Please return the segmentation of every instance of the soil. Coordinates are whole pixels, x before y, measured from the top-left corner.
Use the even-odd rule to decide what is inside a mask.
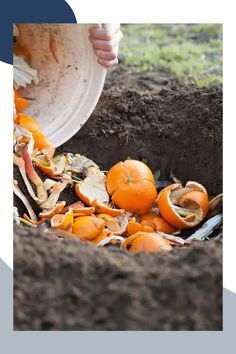
[[[198,243],[187,249],[177,249],[167,255],[153,254],[132,254],[115,249],[99,249],[76,240],[66,240],[45,236],[43,229],[35,230],[16,226],[15,231],[14,266],[14,317],[15,329],[22,330],[222,330],[222,239],[221,234],[209,241]],[[161,179],[169,178],[170,170],[174,168],[176,176],[184,182],[188,180],[196,180],[204,185],[212,196],[222,191],[222,87],[214,86],[206,88],[184,87],[173,77],[163,72],[132,73],[119,68],[112,71],[108,77],[104,91],[97,107],[90,119],[74,137],[58,150],[83,154],[92,159],[106,170],[118,161],[129,157],[145,161],[154,171],[161,170]],[[75,200],[73,191],[69,191],[68,202]]]

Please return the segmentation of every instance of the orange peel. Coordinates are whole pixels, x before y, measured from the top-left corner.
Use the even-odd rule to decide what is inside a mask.
[[[46,220],[46,218],[41,218],[38,222],[37,220],[37,225],[42,225]]]
[[[132,218],[128,223],[126,231],[127,231],[128,235],[132,235],[138,232],[144,232],[151,233],[155,231],[149,226],[144,224],[142,224],[137,222],[135,218]]]
[[[95,208],[93,207],[86,207],[83,205],[85,204],[80,201],[78,201],[64,208],[63,212],[65,212],[72,208],[74,215],[80,216],[85,215],[83,216],[88,216],[94,214],[95,212]]]
[[[106,189],[105,182],[105,175],[97,168],[93,166],[87,169],[87,176],[83,181],[79,181],[76,185],[75,187],[75,191],[79,198],[85,203],[90,206],[92,206],[92,204],[95,199],[99,200],[99,202],[104,203],[108,203],[109,201],[109,196]]]
[[[205,188],[201,184],[191,181],[186,183],[184,189],[180,183],[171,185],[164,189],[159,193],[157,201],[159,210],[162,217],[171,225],[179,229],[193,227],[199,224],[204,218],[207,212],[208,208],[208,196]]]
[[[73,213],[76,214],[81,214],[87,216],[91,215],[95,213],[95,208],[93,207],[83,207],[81,208],[71,208],[73,209]]]
[[[84,203],[80,201],[78,201],[76,202],[66,206],[63,210],[63,212],[67,212],[70,208],[75,209],[82,208],[84,207]]]
[[[154,222],[153,223],[153,219],[154,219],[156,215],[154,214],[153,214],[152,210],[140,216],[142,224],[150,227],[154,230],[156,229],[156,226]]]
[[[52,163],[48,161],[44,161],[37,159],[39,158],[34,158],[33,161],[39,170],[45,174],[51,177],[55,176],[55,172],[54,167]]]
[[[39,213],[39,217],[43,219],[49,219],[56,214],[61,213],[64,208],[66,204],[66,203],[67,202],[64,201],[56,203],[56,205],[52,208],[47,210],[43,210],[43,211]]]
[[[18,112],[17,117],[17,123],[22,127],[29,131],[32,135],[34,139],[34,147],[39,149],[41,151],[46,155],[52,158],[54,154],[55,150],[55,149],[43,133],[39,125],[35,119],[24,114]]]
[[[26,99],[19,97],[21,98],[16,98],[15,101],[15,105],[16,113],[20,113],[24,111],[28,106],[28,101]]]
[[[180,201],[180,205],[183,207],[187,208],[196,209],[200,206],[200,207],[202,211],[202,219],[204,219],[208,211],[208,197],[206,193],[199,191],[192,191],[183,195],[183,196]]]
[[[37,167],[38,168],[45,174],[51,177],[54,177],[59,175],[62,174],[66,166],[67,162],[66,156],[62,155],[61,156],[57,156],[52,159],[49,158],[48,159],[46,155],[43,159],[39,158],[34,158],[34,160],[33,160]]]
[[[76,218],[82,216],[87,216],[83,213],[73,213],[75,219]]]
[[[115,233],[113,234],[119,233],[121,232],[121,228],[119,223],[118,220],[108,214],[102,213],[104,214],[97,214],[96,217],[100,219],[104,220],[105,224],[105,226],[109,231],[110,232]]]
[[[92,203],[92,206],[95,207],[97,213],[105,213],[110,215],[111,216],[118,216],[124,213],[126,211],[123,209],[111,208],[110,206],[100,202],[98,199],[94,199]]]
[[[72,233],[76,236],[84,240],[92,240],[96,237],[103,232],[104,228],[105,228],[105,224],[104,220],[97,218],[94,216],[82,216],[75,219],[73,224],[72,227]]]
[[[36,221],[31,219],[25,212],[23,215],[23,218],[30,223],[34,225],[38,224],[37,223]]]
[[[125,212],[119,216],[116,217],[116,218],[118,221],[120,225],[120,230],[119,235],[121,235],[125,233],[127,228],[128,223],[131,216],[131,213],[127,212]]]
[[[171,225],[163,218],[159,215],[153,219],[153,223],[155,224],[155,230],[163,232],[167,234],[172,234],[176,232],[177,230],[177,228]]]
[[[104,229],[104,230],[91,241],[96,244],[97,244],[101,241],[108,237],[109,233],[110,235],[109,231]]]
[[[152,253],[161,252],[166,253],[171,251],[172,247],[168,241],[157,234],[155,233],[138,232],[134,234],[125,239],[121,246],[122,249],[127,249],[129,246],[129,252],[143,252]]]
[[[152,211],[148,213],[141,216],[141,225],[145,225],[151,227],[153,230],[163,232],[168,234],[172,234],[176,232],[177,230],[177,229],[168,223],[162,216],[158,215],[154,215]]]
[[[74,217],[73,216],[73,209],[69,209],[69,211],[64,214],[55,214],[51,219],[51,227],[55,229],[58,229],[66,231],[71,231]]]

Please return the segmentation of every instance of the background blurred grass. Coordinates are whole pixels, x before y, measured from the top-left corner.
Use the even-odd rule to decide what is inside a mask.
[[[121,26],[124,36],[120,45],[120,53],[124,55],[124,61],[121,65],[127,66],[137,71],[154,70],[166,70],[176,75],[187,84],[190,83],[202,86],[222,82],[222,24],[125,24]]]

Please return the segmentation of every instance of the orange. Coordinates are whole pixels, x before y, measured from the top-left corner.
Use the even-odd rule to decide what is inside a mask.
[[[140,213],[144,213],[152,208],[154,202],[157,196],[156,188],[154,182],[154,177],[151,171],[147,165],[142,162],[135,160],[126,160],[126,161],[118,163],[111,168],[108,173],[106,183],[108,192],[112,197],[112,201],[120,208],[124,209],[128,211]]]
[[[105,224],[104,220],[97,218],[93,216],[82,216],[77,218],[76,218],[72,226],[72,233],[81,238],[85,240],[92,240],[100,234],[104,230]]]
[[[141,251],[149,253],[162,252],[168,252],[172,250],[172,247],[168,241],[157,234],[154,233],[138,232],[133,235],[125,239],[121,246],[122,249],[127,249],[128,246],[130,246],[129,251],[132,252],[141,252]]]

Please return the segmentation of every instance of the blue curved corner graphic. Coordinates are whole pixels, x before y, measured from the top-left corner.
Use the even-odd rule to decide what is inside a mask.
[[[76,23],[76,18],[74,12],[65,0],[42,0],[38,1],[26,0],[6,0],[0,2],[0,60],[7,63],[12,64],[12,43],[13,39],[12,34],[12,29],[13,23]]]

